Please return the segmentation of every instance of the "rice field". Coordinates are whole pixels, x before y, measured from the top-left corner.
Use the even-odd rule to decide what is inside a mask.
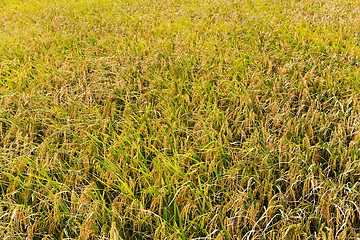
[[[0,239],[14,240],[67,239],[93,240],[162,239],[226,240],[239,239],[360,239],[360,233],[360,31],[360,2],[355,0],[59,0],[1,0],[0,5]]]

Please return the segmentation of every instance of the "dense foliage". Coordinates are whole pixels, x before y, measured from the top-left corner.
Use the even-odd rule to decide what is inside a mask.
[[[359,190],[360,158],[359,45],[360,13],[359,2],[354,0],[137,0],[61,0],[15,1],[5,0],[0,2],[0,239],[272,239],[347,239],[359,237],[360,227]]]

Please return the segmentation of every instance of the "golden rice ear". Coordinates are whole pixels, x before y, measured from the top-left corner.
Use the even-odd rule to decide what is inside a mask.
[[[223,240],[224,239],[221,231],[218,235],[217,233],[217,238],[216,236],[215,240]]]
[[[166,238],[165,237],[167,232],[166,227],[166,223],[164,222],[162,222],[157,228],[154,233],[154,239],[158,240]]]
[[[110,240],[124,240],[121,238],[116,225],[116,222],[112,222],[111,224],[110,233],[109,231],[110,236]]]

